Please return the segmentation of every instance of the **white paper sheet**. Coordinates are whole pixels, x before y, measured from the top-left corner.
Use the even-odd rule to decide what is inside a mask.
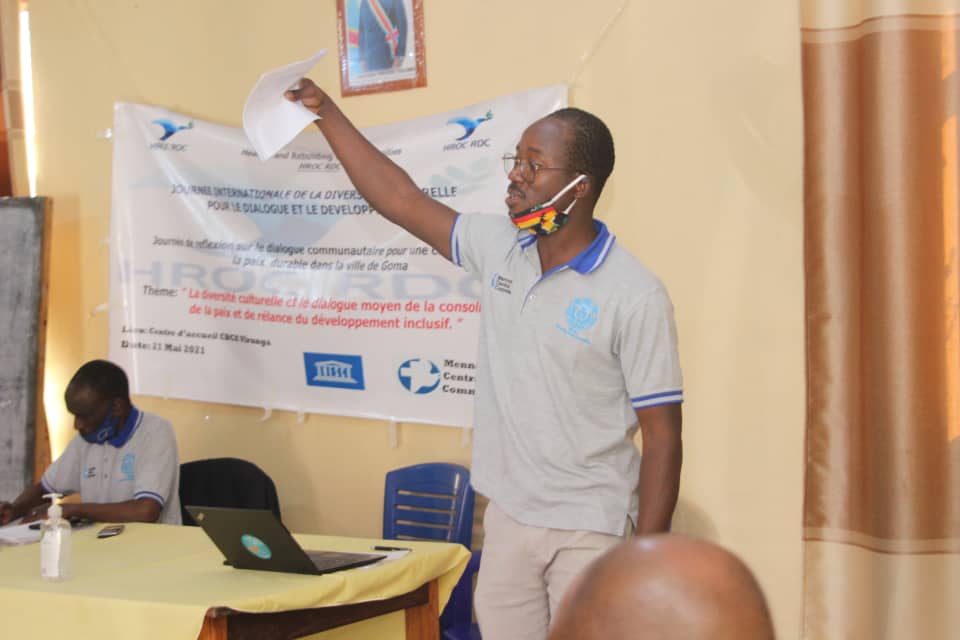
[[[398,560],[411,553],[411,549],[403,549],[397,548],[396,550],[390,551],[374,549],[371,553],[380,554],[384,555],[385,557],[375,563],[355,568],[358,570],[365,570],[373,568],[385,563]]]
[[[0,545],[18,545],[34,543],[39,541],[41,536],[41,531],[39,527],[35,529],[31,529],[31,524],[24,524],[8,525],[0,528]]]
[[[282,94],[295,85],[326,53],[326,49],[322,49],[306,60],[293,63],[263,74],[252,89],[244,105],[242,116],[243,129],[261,161],[266,161],[294,139],[306,126],[318,118],[299,102],[289,102]]]

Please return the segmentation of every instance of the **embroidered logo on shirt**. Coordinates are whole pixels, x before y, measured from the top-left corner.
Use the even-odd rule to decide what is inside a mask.
[[[82,474],[83,479],[87,479],[92,478],[96,476],[96,466],[91,466],[84,470]]]
[[[501,276],[499,273],[495,273],[491,279],[490,284],[492,289],[509,294],[511,293],[512,279]]]
[[[131,453],[127,453],[123,458],[121,464],[121,472],[124,476],[121,481],[125,480],[134,481],[134,468],[135,456]]]
[[[555,326],[566,334],[586,344],[591,344],[590,340],[580,335],[580,332],[585,331],[595,326],[598,320],[598,308],[595,302],[588,298],[577,298],[572,300],[565,311],[564,316],[567,326],[557,323]]]

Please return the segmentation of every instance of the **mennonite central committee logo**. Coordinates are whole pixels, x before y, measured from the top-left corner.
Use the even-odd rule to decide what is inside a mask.
[[[194,125],[193,121],[191,121],[186,125],[178,125],[168,119],[161,119],[154,119],[151,123],[160,125],[163,129],[163,133],[159,138],[160,141],[165,141],[181,130],[188,129],[192,129]]]
[[[567,324],[566,328],[558,322],[555,326],[563,332],[572,337],[586,344],[591,344],[590,340],[579,335],[580,332],[592,328],[598,322],[598,307],[595,302],[588,298],[583,297],[573,299],[569,304],[564,314],[564,318]]]
[[[431,361],[423,358],[412,358],[402,363],[398,369],[398,377],[401,384],[409,391],[416,394],[426,394],[435,390],[441,381],[441,373],[439,367]]]
[[[464,117],[451,118],[446,124],[454,124],[462,126],[464,130],[463,135],[455,139],[459,141],[465,140],[472,135],[480,124],[493,118],[493,111],[488,111],[485,116],[475,119]]]

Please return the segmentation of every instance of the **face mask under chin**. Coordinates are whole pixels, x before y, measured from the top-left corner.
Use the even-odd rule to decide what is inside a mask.
[[[87,434],[81,434],[82,438],[89,443],[94,444],[101,444],[107,441],[114,433],[119,420],[119,416],[108,415],[100,424],[95,431]]]
[[[510,214],[512,222],[520,229],[539,236],[546,236],[555,232],[565,224],[570,212],[577,201],[576,197],[565,210],[559,211],[555,208],[554,203],[577,184],[587,177],[581,174],[568,184],[552,198],[547,202],[514,214]]]

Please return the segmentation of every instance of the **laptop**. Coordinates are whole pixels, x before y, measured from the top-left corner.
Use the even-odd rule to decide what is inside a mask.
[[[387,556],[380,554],[374,554],[328,551],[306,551],[296,541],[286,528],[270,510],[261,510],[198,506],[185,506],[186,509],[226,558],[226,563],[236,568],[319,575],[372,564]]]

